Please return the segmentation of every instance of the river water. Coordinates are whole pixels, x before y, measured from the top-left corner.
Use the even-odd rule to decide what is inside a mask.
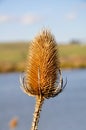
[[[41,112],[41,115],[39,123],[39,130],[86,130],[86,69],[79,69],[77,70],[64,70],[63,73],[64,81],[67,76],[68,83],[67,81],[67,85],[63,92],[58,96],[45,101]],[[22,92],[20,88],[19,78],[20,74],[21,73],[10,73],[6,74],[0,74],[0,130],[10,130],[9,126],[9,122],[14,118],[17,118],[18,120],[18,124],[15,129],[16,130],[30,130],[32,119],[34,108],[35,102],[35,98],[31,97],[30,97]]]

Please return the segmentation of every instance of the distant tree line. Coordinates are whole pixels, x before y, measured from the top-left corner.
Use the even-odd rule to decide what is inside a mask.
[[[82,42],[80,40],[72,39],[70,42],[70,44],[80,44]]]

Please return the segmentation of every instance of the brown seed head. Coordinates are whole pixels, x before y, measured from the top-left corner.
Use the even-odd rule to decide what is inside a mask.
[[[27,94],[32,96],[36,96],[36,103],[33,120],[31,130],[38,130],[38,125],[40,114],[41,109],[44,99],[47,98],[54,97],[58,95],[63,90],[66,85],[67,81],[63,87],[63,80],[61,72],[59,60],[58,55],[57,45],[55,40],[53,36],[49,31],[45,30],[41,32],[41,34],[37,36],[31,44],[29,50],[29,51],[26,68],[26,73],[22,79],[20,77],[20,81],[23,91]]]
[[[27,86],[28,88],[26,89],[30,90],[30,92],[34,95],[40,95],[40,91],[41,93],[44,97],[49,97],[49,94],[53,92],[55,90],[55,86],[54,88],[57,79],[59,68],[59,63],[58,54],[57,45],[53,35],[48,31],[47,30],[43,30],[41,34],[36,37],[32,42],[30,46],[27,62],[26,73],[26,80]]]

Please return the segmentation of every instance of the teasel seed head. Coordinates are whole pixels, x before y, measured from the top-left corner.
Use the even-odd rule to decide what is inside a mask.
[[[35,96],[40,96],[40,94],[43,98],[47,98],[54,97],[60,93],[66,85],[66,83],[63,87],[63,81],[61,72],[59,59],[58,52],[58,47],[54,37],[48,30],[43,30],[39,35],[35,37],[35,38],[30,45],[28,57],[27,59],[26,70],[25,74],[21,83],[23,87],[24,92],[28,94],[28,95]],[[56,81],[58,80],[59,82]]]
[[[21,85],[21,87],[25,93],[29,95],[37,97],[36,98],[36,102],[35,109],[33,117],[32,125],[31,130],[38,130],[38,125],[40,114],[41,109],[44,102],[44,99],[47,98],[54,97],[58,95],[64,88],[65,87],[67,82],[63,86],[63,80],[61,72],[59,58],[58,53],[58,49],[57,44],[55,40],[53,35],[47,30],[43,30],[42,33],[37,36],[32,42],[29,49],[29,52],[27,60],[26,69],[25,75],[20,79]]]

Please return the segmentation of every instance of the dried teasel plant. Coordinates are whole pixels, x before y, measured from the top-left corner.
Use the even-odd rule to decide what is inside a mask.
[[[22,78],[20,79],[21,85],[21,87],[25,93],[31,96],[35,96],[36,98],[36,102],[34,114],[31,130],[38,130],[38,125],[40,114],[41,109],[45,99],[46,99],[57,96],[58,94],[62,92],[62,91],[66,85],[67,81],[64,86],[63,84],[63,80],[61,72],[59,58],[58,53],[58,49],[57,44],[55,40],[53,35],[47,30],[43,30],[32,42],[29,49],[29,53],[28,55],[26,67],[26,71]]]

